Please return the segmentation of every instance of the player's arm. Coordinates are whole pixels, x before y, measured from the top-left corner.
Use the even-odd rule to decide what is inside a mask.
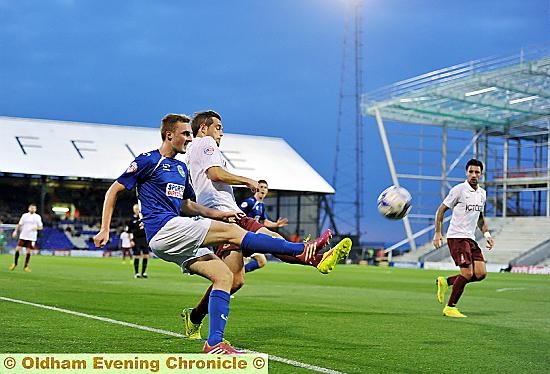
[[[435,248],[440,248],[442,245],[442,233],[443,221],[445,212],[450,208],[446,206],[446,205],[442,203],[439,207],[436,213],[435,218],[435,231],[433,240],[433,244]]]
[[[127,188],[124,185],[117,181],[115,181],[109,188],[106,193],[103,206],[101,228],[99,232],[94,237],[94,243],[96,247],[102,247],[108,242],[109,238],[109,231],[114,208],[116,204],[118,194]]]
[[[238,219],[245,215],[241,212],[227,212],[221,211],[204,206],[187,199],[182,205],[181,210],[182,214],[186,216],[196,216],[198,215],[203,217],[226,222],[234,222]]]
[[[246,185],[254,194],[258,189],[258,185],[257,181],[251,179],[243,176],[239,176],[231,173],[219,166],[212,166],[207,169],[206,173],[209,179],[215,182],[220,182],[231,185]]]
[[[275,222],[274,222],[268,219],[266,219],[263,221],[263,225],[268,228],[277,228],[282,227],[288,225],[288,219],[286,218],[280,218]]]
[[[19,221],[15,227],[13,232],[12,235],[13,238],[16,238],[19,231],[23,223],[22,220],[22,216]]]
[[[15,238],[16,238],[20,228],[21,221],[19,221],[18,225],[17,223],[12,233],[12,237]]]
[[[484,235],[486,239],[487,243],[487,249],[491,250],[494,245],[494,240],[491,235],[489,231],[488,226],[484,217],[483,211],[482,213],[481,211],[477,222],[478,229],[479,228]]]

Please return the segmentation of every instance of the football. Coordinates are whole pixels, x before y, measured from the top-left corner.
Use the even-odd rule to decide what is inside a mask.
[[[393,185],[384,190],[379,196],[377,200],[378,211],[386,218],[395,220],[404,218],[409,212],[411,208],[412,195],[404,188]]]

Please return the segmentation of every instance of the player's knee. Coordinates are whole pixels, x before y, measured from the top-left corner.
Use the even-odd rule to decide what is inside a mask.
[[[227,268],[222,271],[218,271],[211,279],[213,283],[226,289],[230,289],[232,287],[233,283],[233,273]]]
[[[481,281],[486,278],[487,273],[485,272],[479,272],[481,273],[477,273],[476,272],[475,277],[477,281]]]
[[[471,269],[465,268],[461,268],[461,270],[460,274],[468,281],[472,279],[473,275],[473,273]]]
[[[278,233],[271,230],[265,227],[263,227],[256,231],[257,233],[261,233],[277,238],[284,239],[284,237]]]
[[[233,281],[231,289],[232,294],[233,293],[237,291],[244,286],[245,280],[243,275],[241,274],[233,274]]]
[[[234,245],[240,246],[243,239],[247,232],[247,231],[240,227],[234,224],[227,224],[225,233],[224,231],[225,237],[225,242],[227,242]]]
[[[257,255],[256,254],[253,258],[257,261],[259,269],[265,266],[267,262],[265,255],[261,254]]]

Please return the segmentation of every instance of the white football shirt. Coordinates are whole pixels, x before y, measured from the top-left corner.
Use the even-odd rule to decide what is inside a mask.
[[[188,145],[186,156],[186,160],[191,176],[191,182],[196,194],[198,203],[208,207],[223,211],[240,211],[235,200],[232,186],[222,182],[214,182],[207,177],[207,170],[211,167],[217,166],[227,170],[226,161],[213,138],[209,136],[204,137],[196,138]]]
[[[20,230],[19,239],[33,241],[37,241],[37,230],[43,226],[43,224],[40,215],[34,213],[32,214],[28,212],[22,215],[20,219],[19,224]]]
[[[123,232],[120,234],[121,246],[123,248],[128,248],[132,247],[131,242],[131,238],[129,233],[127,232]]]
[[[465,182],[457,185],[452,188],[443,202],[444,205],[452,209],[452,215],[449,227],[447,233],[447,238],[469,238],[475,241],[475,232],[480,214],[484,210],[484,206],[486,201],[486,192],[483,188],[479,187],[475,191],[466,180]]]

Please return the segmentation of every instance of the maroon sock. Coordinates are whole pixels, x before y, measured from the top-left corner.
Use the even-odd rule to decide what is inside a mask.
[[[30,261],[31,254],[30,253],[26,253],[24,267],[27,267]]]
[[[295,264],[302,264],[304,263],[294,256],[287,255],[281,254],[274,254],[273,256],[277,258],[286,263]]]
[[[468,281],[466,278],[461,275],[457,275],[454,281],[451,294],[447,305],[451,307],[455,307],[459,300],[461,296]]]
[[[453,285],[459,275],[455,275],[447,278],[447,283],[449,286]]]
[[[16,251],[14,257],[14,264],[16,265],[18,264],[18,260],[20,255],[19,251]]]
[[[196,324],[200,323],[208,313],[208,307],[210,294],[212,290],[212,286],[210,286],[203,296],[201,300],[199,302],[193,309],[190,316],[191,322],[195,323]]]

